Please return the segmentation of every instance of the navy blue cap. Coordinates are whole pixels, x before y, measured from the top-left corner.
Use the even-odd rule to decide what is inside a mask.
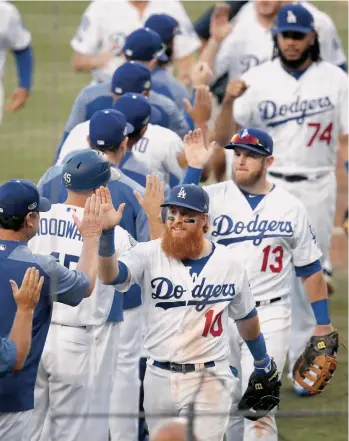
[[[152,14],[147,20],[144,25],[144,27],[148,27],[159,34],[164,44],[170,43],[177,34],[180,33],[178,22],[174,18],[169,15],[165,14]]]
[[[106,110],[97,111],[92,117],[89,124],[89,135],[91,144],[96,147],[114,147],[120,145],[127,135],[133,132],[134,129],[132,125],[128,123],[125,116],[121,113],[113,109],[108,109]]]
[[[120,66],[114,73],[112,79],[112,93],[117,95],[121,95],[128,92],[139,93],[150,90],[151,86],[151,74],[148,68],[144,64],[133,61],[129,61]]]
[[[0,186],[0,214],[8,216],[24,216],[31,212],[39,211],[46,212],[51,209],[51,203],[46,197],[40,197],[37,187],[31,181],[19,179],[21,180],[11,180]]]
[[[305,8],[299,4],[289,4],[291,5],[286,5],[280,8],[276,20],[276,27],[271,31],[274,35],[279,33],[291,31],[306,34],[314,31],[314,19],[311,13]]]
[[[139,28],[130,34],[126,37],[125,44],[123,50],[124,54],[129,60],[133,60],[150,61],[155,58],[159,60],[164,62],[168,61],[168,57],[165,53],[165,48],[163,45],[161,38],[158,33],[148,28]]]
[[[262,130],[253,128],[246,128],[238,131],[232,138],[229,144],[224,147],[228,149],[233,149],[236,147],[245,148],[265,156],[269,156],[273,154],[273,141],[269,134]]]
[[[124,114],[128,122],[133,126],[135,131],[139,130],[148,124],[149,122],[153,124],[157,124],[161,121],[162,117],[160,110],[150,104],[148,98],[143,95],[139,94],[131,93],[126,93],[117,99],[113,104],[113,109],[114,109]]]
[[[184,207],[202,213],[208,213],[209,209],[209,197],[207,192],[200,186],[193,184],[187,184],[183,185],[177,185],[171,189],[169,197],[165,203],[160,206],[163,207],[167,207],[171,205],[175,206]]]

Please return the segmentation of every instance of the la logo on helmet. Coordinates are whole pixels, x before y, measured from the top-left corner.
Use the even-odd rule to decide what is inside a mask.
[[[290,10],[288,10],[287,13],[287,22],[290,23],[297,23],[297,18],[294,13]]]
[[[181,198],[185,199],[186,197],[186,193],[183,186],[182,188],[181,186],[181,188],[177,195],[178,198]]]

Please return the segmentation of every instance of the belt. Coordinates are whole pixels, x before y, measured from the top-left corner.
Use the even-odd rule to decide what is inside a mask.
[[[168,362],[161,362],[154,360],[152,365],[162,369],[169,370],[172,372],[183,373],[187,373],[202,369],[203,368],[208,368],[216,366],[214,361],[198,364],[180,364]]]
[[[269,172],[270,175],[276,178],[284,179],[285,181],[290,182],[298,182],[306,180],[309,178],[303,175],[285,175],[281,173],[271,172]]]
[[[281,300],[282,297],[278,297],[276,298],[270,299],[262,301],[256,301],[256,307],[262,306],[266,305],[271,304],[280,300]]]

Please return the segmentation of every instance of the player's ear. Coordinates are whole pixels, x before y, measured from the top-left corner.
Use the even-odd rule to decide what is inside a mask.
[[[35,225],[35,220],[36,216],[39,216],[39,213],[35,212],[31,212],[27,214],[25,218],[25,226],[30,227],[28,228],[33,228]]]
[[[311,32],[309,35],[309,42],[312,47],[315,43],[316,34],[315,32]]]
[[[89,146],[92,148],[92,147],[89,135],[87,135],[86,139]]]
[[[266,159],[265,166],[266,164],[266,169],[267,169],[273,164],[274,160],[274,156],[268,156]]]
[[[141,137],[143,137],[148,127],[148,124],[142,128],[140,132]]]

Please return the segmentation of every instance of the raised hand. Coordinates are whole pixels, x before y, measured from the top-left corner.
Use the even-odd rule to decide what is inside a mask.
[[[40,293],[44,282],[44,278],[42,275],[39,280],[39,270],[33,267],[27,269],[25,274],[20,288],[18,288],[17,283],[11,279],[10,282],[12,289],[14,299],[17,305],[18,309],[34,311],[35,308],[38,303],[40,297]]]
[[[215,142],[211,143],[208,148],[206,148],[204,138],[201,129],[197,129],[189,132],[184,138],[184,147],[185,157],[187,161],[189,166],[196,168],[203,168],[205,164],[209,161],[214,151],[215,147]]]
[[[194,122],[196,126],[197,125],[207,124],[211,116],[212,110],[212,94],[208,86],[198,86],[195,92],[194,106],[190,104],[189,100],[185,99],[184,101],[187,111],[187,112]]]
[[[191,72],[191,79],[193,87],[197,89],[200,86],[204,85],[208,86],[212,83],[214,79],[214,75],[212,70],[209,66],[207,62],[202,61],[198,61],[194,66]]]
[[[161,211],[160,205],[164,203],[164,183],[156,173],[152,173],[146,177],[146,186],[144,196],[142,196],[138,191],[133,191],[139,203],[144,210],[148,216],[153,215],[158,215]]]
[[[229,21],[229,17],[230,7],[228,4],[222,3],[218,3],[215,8],[212,14],[210,24],[210,37],[216,41],[216,42],[220,43],[228,36],[232,29],[232,25]]]
[[[113,228],[119,224],[122,218],[123,212],[125,207],[125,203],[120,204],[116,211],[113,205],[112,200],[109,189],[106,187],[101,187],[96,190],[96,195],[100,197],[101,201],[102,217],[102,227],[103,231],[108,230]]]
[[[74,213],[73,216],[74,220],[77,227],[84,240],[90,238],[99,238],[102,232],[102,213],[101,200],[100,193],[97,197],[97,194],[93,194],[92,196],[88,198],[85,204],[83,216],[81,221]]]
[[[228,84],[226,90],[225,97],[231,100],[234,100],[240,97],[247,90],[248,86],[245,82],[239,79],[232,79]]]

